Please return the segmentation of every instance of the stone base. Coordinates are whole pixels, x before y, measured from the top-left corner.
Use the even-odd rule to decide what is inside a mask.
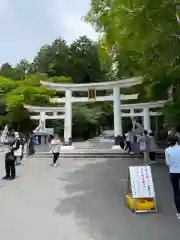
[[[60,151],[61,153],[61,151],[63,152],[67,152],[70,151],[68,152],[75,150],[75,147],[72,145],[69,145],[65,146],[61,146]]]
[[[113,145],[111,149],[112,150],[116,150],[123,151],[123,149],[119,146],[121,145]]]

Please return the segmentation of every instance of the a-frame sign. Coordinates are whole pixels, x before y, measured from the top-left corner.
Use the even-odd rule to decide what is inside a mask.
[[[136,213],[157,212],[157,208],[156,201],[154,186],[152,176],[151,170],[150,166],[130,166],[129,169],[128,185],[127,190],[125,197],[125,200],[128,206],[132,211]]]

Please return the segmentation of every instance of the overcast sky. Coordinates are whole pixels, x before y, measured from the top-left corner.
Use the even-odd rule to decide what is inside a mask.
[[[0,21],[1,25],[0,44],[0,64],[8,62],[14,65],[21,59],[24,58],[31,61],[39,49],[42,45],[50,43],[58,37],[60,36],[70,43],[82,35],[86,35],[93,39],[97,39],[97,34],[93,30],[91,26],[84,23],[82,19],[89,9],[89,0],[0,0]]]

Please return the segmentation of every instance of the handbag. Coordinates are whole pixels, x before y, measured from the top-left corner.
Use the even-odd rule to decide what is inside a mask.
[[[16,150],[14,150],[14,156],[18,157],[22,156],[22,145],[20,145],[20,147]]]
[[[22,146],[21,143],[18,149],[13,151],[14,152],[14,156],[17,157],[23,156],[22,155]],[[13,147],[16,147],[16,141],[19,140],[20,141],[19,137],[17,140],[16,138],[15,145],[14,143]]]

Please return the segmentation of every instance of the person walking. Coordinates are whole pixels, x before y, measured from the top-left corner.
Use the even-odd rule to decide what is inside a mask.
[[[165,149],[165,157],[166,163],[169,169],[170,180],[171,180],[174,196],[174,201],[176,208],[177,212],[176,215],[179,220],[180,220],[180,180],[180,147],[178,144],[178,138],[175,136],[170,136],[168,139],[168,140],[170,147],[169,147]]]
[[[124,143],[126,143],[125,147],[125,151],[128,151],[128,153],[133,154],[132,151],[131,145],[132,139],[132,131],[130,130],[126,133],[125,138],[126,136],[126,142]]]
[[[59,137],[56,133],[55,137],[51,140],[51,147],[53,155],[53,166],[56,167],[57,167],[57,164],[56,163],[59,157],[61,142]]]
[[[156,163],[156,153],[157,147],[155,139],[153,132],[149,131],[148,130],[149,144],[149,156],[150,162],[149,160],[149,165]]]

